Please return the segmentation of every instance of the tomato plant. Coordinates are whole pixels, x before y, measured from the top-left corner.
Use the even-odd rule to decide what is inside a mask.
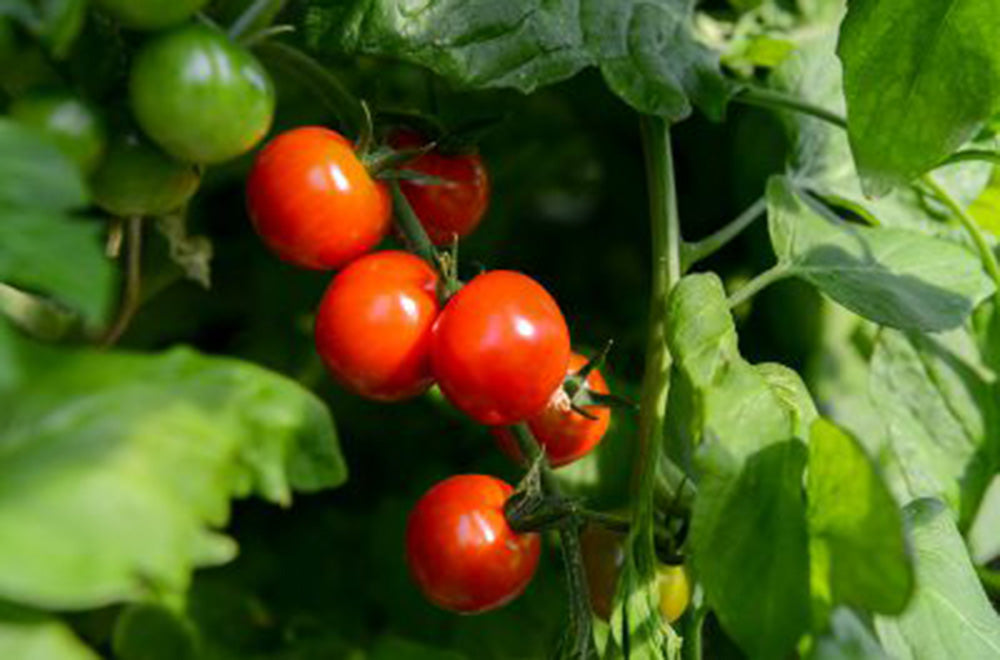
[[[41,90],[25,94],[14,101],[9,108],[10,117],[47,134],[59,148],[76,161],[84,172],[90,172],[97,166],[105,148],[105,132],[102,120],[93,108],[78,97],[66,91],[50,90]]]
[[[319,127],[304,127],[285,132],[273,139],[259,153],[247,183],[247,205],[255,228],[267,245],[283,259],[304,267],[320,269],[338,269],[373,248],[389,231],[391,210],[389,197],[384,185],[371,177],[354,151],[353,145],[337,132]]]
[[[271,125],[275,102],[273,85],[267,73],[253,55],[215,29],[191,24],[153,37],[137,55],[131,69],[129,83],[130,104],[137,121],[146,134],[175,157],[195,163],[216,163],[229,160],[250,150],[265,136]]]
[[[611,411],[607,406],[588,405],[581,408],[583,413],[573,410],[571,398],[567,395],[551,397],[543,412],[528,420],[528,425],[539,444],[544,448],[550,464],[555,468],[568,464],[582,457],[593,450],[604,436],[610,423]],[[515,439],[508,429],[500,427],[491,429],[500,449],[515,462],[523,462],[523,457]],[[595,369],[587,375],[584,386],[595,394],[610,394],[607,385],[599,370]],[[587,358],[577,353],[572,353],[569,360],[566,375],[571,377],[587,364]]]
[[[613,611],[615,592],[625,558],[623,535],[598,526],[589,526],[581,532],[582,555],[593,613],[607,622]],[[658,594],[658,607],[661,615],[669,624],[677,621],[685,612],[691,602],[691,583],[685,566],[661,564],[656,567],[656,582]]]
[[[441,182],[427,183],[417,180],[402,179],[400,187],[422,223],[430,239],[437,245],[447,245],[457,238],[464,238],[473,232],[481,221],[488,207],[490,190],[488,171],[480,155],[473,151],[446,153],[434,149],[406,163],[407,168],[419,174],[438,178]],[[408,130],[398,130],[392,134],[390,141],[393,146],[400,149],[415,149],[425,147],[426,141],[418,133]]]
[[[434,486],[416,504],[408,520],[406,535],[407,561],[414,578],[426,596],[439,607],[464,613],[476,613],[500,607],[520,595],[530,582],[538,565],[541,543],[537,534],[518,535],[510,529],[502,509],[514,488],[495,478],[483,475],[456,475]]]
[[[1000,264],[1000,14],[989,0],[620,0],[613,2],[326,0],[52,0],[0,3],[0,627],[0,658],[368,658],[684,660],[711,658],[994,658],[1000,648]],[[609,347],[589,362],[570,347]]]
[[[434,327],[431,355],[433,373],[444,394],[458,408],[480,423],[491,425],[510,424],[525,420],[542,411],[564,377],[570,353],[569,333],[560,309],[543,287],[525,275],[509,271],[493,271],[478,276],[448,301]]]
[[[425,391],[432,383],[430,363],[431,330],[439,310],[437,298],[437,274],[426,262],[406,252],[384,251],[362,257],[337,274],[326,291],[317,312],[315,333],[317,350],[334,376],[350,390],[375,400],[391,401],[412,397]]]
[[[162,152],[135,133],[124,133],[113,139],[102,162],[93,179],[93,190],[94,200],[101,208],[117,216],[128,216],[161,215],[179,209],[188,201],[198,188],[200,176],[196,168],[189,164],[178,161]]]

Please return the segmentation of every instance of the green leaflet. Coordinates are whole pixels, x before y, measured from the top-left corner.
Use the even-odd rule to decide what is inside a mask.
[[[405,0],[355,0],[346,4],[329,0],[311,6],[304,16],[305,32],[311,44],[327,52],[376,55],[401,59],[426,67],[458,85],[481,88],[512,88],[524,93],[566,79],[588,66],[599,67],[612,90],[639,111],[678,120],[690,114],[692,102],[714,118],[720,116],[729,91],[719,71],[717,56],[695,39],[692,27],[692,0],[625,0],[614,2],[583,0],[553,3],[542,0],[432,0],[416,3]]]
[[[850,3],[841,29],[838,53],[843,63],[851,147],[867,193],[874,195],[886,194],[893,186],[904,185],[935,166],[972,137],[1000,108],[1000,53],[995,46],[1000,39],[1000,15],[993,0],[940,0],[930,3],[920,0],[856,0]]]
[[[809,660],[890,660],[873,635],[855,613],[847,608],[841,607],[834,611],[831,617],[831,630],[819,638],[808,656]]]
[[[113,263],[104,254],[101,243],[102,226],[91,219],[73,217],[70,213],[87,205],[88,196],[82,175],[72,162],[38,134],[0,117],[0,281],[49,296],[80,313],[87,322],[95,324],[103,319],[110,305],[116,279]]]
[[[194,567],[230,560],[235,550],[232,541],[212,530],[227,522],[230,498],[256,494],[276,503],[288,504],[292,489],[310,491],[339,485],[347,476],[327,407],[300,386],[262,368],[231,359],[211,358],[180,348],[154,357],[127,353],[70,352],[49,350],[31,352],[31,377],[0,394],[0,533],[6,541],[0,548],[0,594],[6,598],[40,607],[83,608],[184,588]]]
[[[814,576],[828,589],[829,605],[844,604],[870,611],[898,614],[908,603],[913,587],[913,570],[905,543],[901,513],[888,487],[858,441],[826,420],[819,420],[813,425],[809,448],[809,467],[807,483],[811,548]]]
[[[881,324],[904,329],[938,331],[956,327],[968,317],[977,304],[993,292],[994,286],[983,270],[977,256],[962,246],[909,230],[865,227],[839,220],[802,194],[785,177],[772,177],[767,188],[769,230],[773,248],[786,273],[806,279],[839,303],[866,318]]]
[[[98,656],[79,639],[67,625],[53,617],[20,609],[5,603],[0,603],[0,657],[21,660],[98,660]]]
[[[984,593],[969,558],[963,541],[946,506],[934,499],[917,499],[905,507],[906,524],[911,536],[915,553],[917,586],[913,602],[898,619],[876,617],[877,634],[890,656],[902,660],[915,660],[921,658],[987,658],[1000,656],[1000,619]]]
[[[891,445],[910,497],[936,496],[949,504],[958,517],[960,527],[965,530],[978,508],[982,496],[1000,461],[1000,411],[996,394],[995,376],[982,362],[972,338],[965,329],[934,336],[908,334],[885,330],[880,335],[871,361],[870,390],[873,402],[887,423]]]
[[[690,535],[691,560],[696,574],[705,589],[705,598],[729,634],[753,657],[780,657],[790,652],[801,635],[809,628],[809,562],[805,501],[800,487],[807,454],[796,434],[804,430],[802,422],[814,414],[811,404],[803,400],[804,387],[791,372],[771,366],[753,367],[738,352],[735,330],[720,280],[714,275],[689,275],[678,284],[670,299],[668,341],[676,365],[668,417],[671,424],[670,438],[684,438],[687,445],[695,448],[694,467],[699,480]]]

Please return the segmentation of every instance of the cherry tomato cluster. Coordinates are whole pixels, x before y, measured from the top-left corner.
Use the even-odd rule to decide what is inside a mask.
[[[89,102],[64,88],[65,81],[43,81],[18,96],[9,107],[10,118],[41,131],[90,176],[94,202],[116,216],[162,215],[182,207],[197,191],[203,166],[228,161],[250,151],[270,130],[276,102],[273,85],[265,69],[250,52],[219,29],[192,18],[208,0],[95,0],[95,9],[124,29],[149,33],[129,59],[127,76],[122,85],[128,111],[123,117],[114,116],[115,129],[108,143],[108,119]]]
[[[319,304],[315,324],[315,347],[333,378],[350,391],[375,401],[394,402],[417,396],[435,384],[456,408],[493,431],[502,450],[519,462],[522,458],[506,427],[527,422],[554,465],[565,465],[593,450],[609,426],[610,410],[590,404],[577,406],[571,393],[608,394],[607,384],[588,359],[571,352],[568,327],[558,304],[539,283],[520,273],[501,269],[480,274],[462,286],[441,272],[440,262],[400,250],[372,251],[389,234],[394,210],[389,185],[394,185],[432,243],[444,246],[473,231],[484,215],[489,197],[489,178],[481,158],[475,153],[447,154],[427,146],[427,140],[410,129],[389,133],[387,149],[414,150],[389,176],[395,184],[371,173],[371,160],[338,132],[310,125],[276,135],[259,153],[248,179],[247,198],[251,221],[263,241],[280,258],[303,268],[337,270]],[[538,533],[515,533],[508,524],[503,508],[514,488],[490,475],[456,475],[434,486],[418,501],[409,519],[406,536],[407,560],[415,581],[431,602],[443,608],[467,614],[502,606],[524,591],[537,568],[541,542]],[[426,180],[397,176],[401,169],[434,179]]]

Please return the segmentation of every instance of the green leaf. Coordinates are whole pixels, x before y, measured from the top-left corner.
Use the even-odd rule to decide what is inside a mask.
[[[893,327],[926,331],[939,331],[960,326],[979,302],[992,293],[994,286],[983,270],[977,256],[962,246],[907,230],[863,227],[838,220],[799,194],[785,177],[772,177],[767,188],[769,230],[775,252],[788,273],[809,281],[837,302],[870,320]]]
[[[905,608],[913,588],[913,570],[907,550],[900,511],[888,487],[858,441],[826,420],[819,419],[813,426],[809,447],[809,467],[807,480],[809,527],[814,572],[821,571],[820,579],[828,583],[832,605],[845,604],[867,611],[897,614]]]
[[[304,26],[311,45],[328,52],[375,55],[396,58],[426,67],[458,85],[481,88],[511,88],[525,93],[565,79],[590,66],[599,67],[611,88],[637,110],[678,120],[690,114],[692,100],[714,118],[720,115],[728,92],[714,54],[695,39],[692,26],[693,0],[626,0],[610,3],[599,0],[575,0],[558,4],[541,0],[430,0],[416,4],[402,0],[357,0],[340,4],[329,0],[315,4],[305,13]]]
[[[887,451],[887,430],[882,416],[869,396],[869,359],[878,327],[825,298],[822,308],[823,323],[821,345],[808,369],[810,390],[815,394],[817,404],[825,416],[855,436],[864,446],[869,455],[875,457],[883,470],[891,459],[891,452]]]
[[[976,563],[985,565],[1000,557],[1000,476],[993,478],[985,493],[967,536],[971,555]]]
[[[804,438],[809,437],[812,424],[819,416],[813,399],[798,373],[783,365],[775,363],[761,363],[754,367],[791,415],[795,431],[795,437]]]
[[[706,599],[727,632],[751,658],[775,658],[788,656],[810,624],[809,562],[805,509],[801,485],[807,454],[800,440],[790,440],[772,444],[749,458],[736,474],[722,459],[705,468],[692,520],[690,541],[695,572],[705,591]],[[706,466],[716,458],[709,455],[701,463]]]
[[[193,660],[200,657],[197,632],[190,622],[165,607],[152,604],[139,604],[130,606],[120,614],[115,626],[112,642],[116,660]]]
[[[848,11],[841,28],[838,52],[843,64],[851,146],[867,193],[880,196],[894,186],[905,184],[932,168],[974,136],[1000,108],[1000,53],[995,46],[1000,39],[1000,16],[993,0],[941,0],[931,3],[921,0],[855,0],[848,5]]]
[[[65,57],[84,25],[87,3],[83,0],[48,0],[32,2],[28,0],[7,0],[0,8],[0,15],[9,16],[17,20],[38,39],[44,43],[49,52],[58,59]]]
[[[914,660],[918,658],[990,658],[1000,656],[1000,619],[983,591],[962,539],[948,510],[939,500],[918,499],[905,507],[906,522],[915,552],[917,587],[913,600],[903,615],[896,619],[876,617],[876,630],[885,649],[893,657],[902,660]]]
[[[787,406],[783,398],[788,396],[788,386],[774,387],[765,376],[769,368],[759,370],[745,361],[739,353],[735,329],[721,281],[713,273],[685,276],[671,295],[668,312],[670,320],[667,339],[675,367],[667,418],[671,426],[668,436],[680,446],[696,448],[704,441],[713,439],[736,460],[745,458],[772,443],[795,437],[798,411],[796,406]],[[690,463],[689,457],[673,457],[683,464]]]
[[[616,2],[604,2],[600,0],[582,0],[583,10],[582,19],[587,47],[612,91],[640,112],[667,117],[675,121],[691,114],[691,99],[710,116],[717,119],[721,117],[729,91],[719,73],[717,56],[695,40],[691,25],[694,0],[620,0]]]
[[[850,609],[843,607],[835,609],[830,619],[830,631],[818,638],[817,642],[808,656],[809,660],[889,660],[873,635]]]
[[[865,194],[851,154],[847,133],[840,127],[803,113],[787,111],[778,113],[792,143],[790,175],[796,186],[817,196],[833,207],[845,209],[875,226],[906,228],[963,241],[967,238],[940,220],[948,216],[916,186],[898,188],[877,199]],[[845,112],[841,68],[835,52],[837,32],[834,28],[811,34],[767,79],[770,87],[841,115]],[[937,179],[957,199],[970,204],[987,185],[991,167],[988,163],[967,162],[939,169]]]
[[[78,168],[54,146],[41,135],[0,116],[0,223],[5,207],[33,208],[51,211],[67,211],[83,207],[88,201],[86,185]]]
[[[328,410],[319,400],[295,383],[259,367],[231,359],[209,358],[181,348],[156,356],[122,353],[49,351],[37,355],[24,382],[0,395],[0,552],[0,596],[39,607],[83,608],[139,598],[151,592],[183,590],[194,567],[228,561],[236,550],[229,539],[212,530],[227,522],[230,498],[256,494],[275,503],[288,504],[291,490],[313,491],[338,485],[347,477]]]
[[[994,167],[989,184],[967,209],[969,213],[976,221],[979,226],[995,236],[1000,237],[1000,170]]]
[[[21,660],[98,660],[99,656],[76,637],[67,625],[52,617],[27,611],[5,604],[0,604],[0,657]]]
[[[102,244],[103,227],[96,220],[72,217],[56,212],[36,209],[0,207],[0,280],[21,288],[49,295],[64,305],[80,313],[86,321],[96,325],[105,318],[115,296],[117,272],[112,261],[105,256]]]
[[[66,213],[84,206],[88,200],[85,183],[79,170],[70,160],[41,136],[4,118],[0,118],[0,280],[51,296],[61,303],[81,313],[86,321],[96,324],[104,318],[114,292],[115,271],[110,261],[104,256],[100,240],[101,227],[91,220],[69,217]]]
[[[721,282],[714,274],[688,275],[675,287],[668,304],[668,341],[675,368],[668,409],[669,441],[696,448],[692,467],[699,483],[690,532],[691,560],[706,597],[728,634],[753,657],[781,657],[789,652],[809,625],[808,542],[801,478],[807,455],[796,434],[805,434],[814,411],[804,386],[791,371],[772,365],[752,366],[739,355],[735,330]]]
[[[871,362],[870,390],[873,401],[887,423],[891,443],[910,495],[942,498],[957,512],[961,527],[965,529],[975,514],[987,485],[1000,464],[1000,412],[994,374],[983,365],[973,338],[964,330],[933,336],[903,333],[886,330],[880,334]]]

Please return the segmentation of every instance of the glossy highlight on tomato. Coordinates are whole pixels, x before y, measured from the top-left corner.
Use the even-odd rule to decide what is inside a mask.
[[[588,406],[583,408],[596,419],[588,418],[571,409],[569,396],[558,396],[551,397],[543,412],[528,420],[528,425],[535,438],[545,450],[550,464],[555,467],[566,465],[586,455],[599,444],[610,424],[611,412],[607,406]],[[502,451],[515,462],[523,462],[522,454],[515,438],[509,429],[495,426],[491,431]],[[590,372],[586,381],[587,388],[596,393],[609,394],[608,386],[597,368]],[[587,364],[587,358],[574,352],[570,358],[566,373],[571,376]]]
[[[448,245],[457,237],[462,238],[473,232],[478,226],[487,210],[490,193],[490,183],[487,169],[480,155],[475,151],[447,154],[437,150],[432,150],[406,163],[403,168],[441,179],[443,183],[426,183],[414,180],[401,179],[399,183],[401,189],[433,243],[437,245]],[[390,135],[390,144],[397,149],[418,148],[428,142],[414,131],[400,130]]]
[[[391,201],[385,185],[371,177],[355,153],[352,144],[337,132],[322,127],[308,126],[284,132],[268,143],[259,153],[247,182],[247,197],[249,212],[255,228],[263,240],[280,258],[300,266],[315,269],[337,269],[376,247],[390,229]]]
[[[130,102],[136,120],[147,135],[174,157],[196,163],[209,164],[226,161],[249,151],[266,135],[270,127],[275,107],[274,87],[266,71],[251,53],[219,31],[204,25],[192,24],[156,36],[145,45],[133,62],[129,83]]]
[[[412,576],[423,593],[431,602],[445,609],[466,614],[478,613],[497,608],[513,600],[525,590],[536,570],[540,556],[541,542],[538,533],[518,534],[511,530],[504,515],[503,506],[514,490],[508,483],[487,475],[457,475],[436,484],[417,503],[409,517],[406,532],[406,557]]]
[[[381,401],[397,401],[420,394],[431,385],[430,355],[431,331],[439,310],[436,290],[438,275],[425,261],[407,252],[385,251],[367,255],[355,261],[334,277],[323,298],[317,313],[315,339],[318,352],[332,375],[348,389],[364,397]]]
[[[206,4],[208,0],[95,0],[95,4],[125,26],[138,29],[151,30],[160,29],[178,24],[191,16]]]
[[[557,303],[542,286],[528,276],[505,270],[495,270],[476,277],[450,299],[435,324],[431,360],[434,376],[448,400],[457,408],[480,423],[490,426],[508,425],[523,421],[541,412],[565,376],[570,353],[569,330]]]

